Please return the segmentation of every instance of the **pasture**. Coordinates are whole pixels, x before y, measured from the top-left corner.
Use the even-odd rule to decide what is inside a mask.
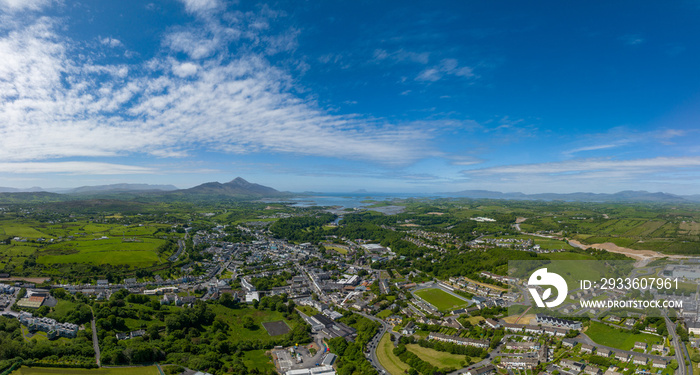
[[[162,224],[108,224],[85,221],[73,221],[62,223],[47,223],[26,219],[0,220],[0,235],[9,236],[12,240],[0,245],[0,270],[8,268],[15,273],[23,270],[24,263],[29,257],[36,256],[36,263],[43,265],[61,264],[124,265],[135,267],[147,267],[165,262],[167,254],[159,256],[157,249],[167,242],[157,232],[170,227]]]
[[[166,243],[163,239],[144,238],[137,242],[123,242],[121,238],[109,238],[107,239],[97,239],[68,241],[49,245],[39,251],[37,263],[44,264],[67,263],[87,263],[96,265],[107,264],[124,264],[137,267],[143,267],[161,262],[156,251],[158,247]]]

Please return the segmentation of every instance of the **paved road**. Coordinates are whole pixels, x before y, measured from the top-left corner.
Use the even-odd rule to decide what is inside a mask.
[[[382,366],[377,357],[376,352],[378,345],[383,336],[387,333],[400,337],[400,334],[396,333],[391,330],[391,326],[382,320],[376,317],[367,314],[361,313],[357,313],[367,318],[380,323],[381,327],[378,331],[376,335],[367,343],[367,347],[369,350],[368,359],[373,366],[378,370],[380,374],[389,374],[389,372]]]
[[[476,363],[450,373],[447,375],[459,375],[464,374],[471,369],[477,369],[484,366],[491,364],[493,359],[497,357],[504,357],[515,356],[513,357],[527,356],[529,353],[502,353],[501,351],[505,343],[509,337],[516,336],[508,334],[503,337],[499,345],[494,349],[489,351],[487,357]]]
[[[93,344],[95,352],[96,364],[97,362],[98,367],[101,366],[101,356],[98,339],[97,336],[97,332],[94,315],[94,310],[93,312],[93,316],[91,322],[92,336],[93,340]]]
[[[680,375],[693,375],[692,365],[689,359],[690,357],[687,352],[687,348],[683,344],[678,336],[676,332],[676,326],[668,317],[664,312],[666,323],[667,328],[672,337],[672,340],[675,350],[676,359],[679,365],[678,369]],[[685,363],[686,359],[684,358],[687,356],[689,364],[686,367]]]

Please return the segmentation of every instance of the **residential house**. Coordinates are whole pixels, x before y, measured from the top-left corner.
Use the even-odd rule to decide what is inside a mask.
[[[465,375],[488,375],[492,374],[496,372],[496,368],[492,365],[490,364],[483,367],[481,367],[477,369],[472,369],[465,373]]]
[[[500,366],[510,369],[531,369],[535,367],[539,364],[538,360],[534,358],[514,357],[503,357],[500,363]]]
[[[539,349],[539,342],[514,342],[510,341],[506,343],[506,349],[510,350],[525,351],[530,351],[534,350]]]
[[[468,338],[464,338],[457,336],[453,336],[435,332],[431,332],[428,337],[429,340],[434,340],[438,341],[451,343],[464,346],[472,346],[480,348],[488,348],[490,344],[488,340],[480,340]]]
[[[522,332],[524,328],[524,325],[519,324],[503,323],[502,325],[506,331],[511,332]]]
[[[640,365],[646,365],[647,361],[647,359],[646,357],[638,356],[634,356],[633,359],[633,364]]]
[[[404,335],[414,335],[416,330],[416,326],[414,322],[412,321],[411,321],[402,329],[401,333]]]
[[[568,368],[577,373],[582,371],[584,367],[584,364],[580,362],[577,362],[573,360],[569,359],[564,359],[560,361],[560,365],[565,368]]]
[[[485,320],[485,325],[493,329],[497,329],[497,328],[501,327],[500,323],[499,323],[493,319],[489,318]]]
[[[635,342],[634,347],[634,349],[637,349],[646,350],[647,346],[648,345],[644,342]]]
[[[700,335],[700,322],[686,322],[686,325],[690,334]]]
[[[582,323],[579,321],[575,321],[553,317],[542,314],[536,314],[536,319],[537,323],[541,324],[545,324],[572,330],[580,330],[582,327]]]

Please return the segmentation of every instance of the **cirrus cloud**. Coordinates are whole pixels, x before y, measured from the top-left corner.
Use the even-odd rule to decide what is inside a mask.
[[[59,34],[60,26],[53,19],[41,17],[0,35],[0,150],[0,160],[17,162],[76,157],[110,157],[140,154],[158,157],[183,157],[194,151],[211,151],[229,153],[271,152],[365,160],[389,164],[407,164],[430,152],[423,129],[406,124],[400,125],[356,115],[333,115],[312,101],[296,96],[297,87],[288,73],[272,65],[263,53],[247,52],[232,56],[218,50],[222,43],[234,40],[231,29],[208,24],[206,32],[200,32],[195,27],[175,29],[164,37],[163,50],[152,60],[131,65],[99,65],[92,57],[76,54],[80,43]],[[209,2],[191,1],[187,9],[193,11],[210,9]],[[108,48],[123,43],[104,37],[101,41]],[[186,52],[189,58],[176,58],[177,52]]]

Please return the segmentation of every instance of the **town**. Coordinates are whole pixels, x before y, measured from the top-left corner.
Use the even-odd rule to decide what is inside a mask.
[[[260,326],[271,340],[259,348],[262,358],[268,358],[267,370],[290,375],[342,373],[344,367],[359,364],[378,373],[399,374],[414,370],[423,374],[443,373],[479,375],[521,373],[610,375],[627,374],[690,374],[688,347],[695,351],[700,344],[695,293],[680,297],[686,304],[677,316],[657,318],[633,311],[618,313],[610,309],[586,309],[576,305],[580,298],[621,298],[626,292],[617,288],[600,292],[572,289],[569,301],[556,310],[569,320],[534,312],[522,307],[528,295],[526,278],[484,270],[474,272],[471,278],[463,276],[436,278],[410,267],[402,269],[376,267],[402,261],[405,256],[368,238],[350,238],[334,234],[325,235],[317,244],[289,240],[279,236],[279,228],[271,227],[271,221],[247,221],[233,225],[212,225],[208,230],[172,224],[170,231],[181,235],[167,260],[180,263],[173,278],[150,274],[115,280],[96,278],[86,283],[63,283],[58,280],[29,281],[3,274],[0,279],[0,301],[4,316],[18,320],[26,335],[54,340],[86,340],[94,344],[96,364],[135,363],[133,358],[99,356],[116,348],[162,339],[175,331],[162,313],[175,314],[210,307],[224,313],[232,305],[241,312],[259,309],[264,304],[285,313],[276,320],[262,321],[243,317],[240,329],[254,331]],[[487,239],[465,241],[458,236],[410,228],[400,232],[395,225],[381,225],[382,230],[403,235],[406,241],[440,255],[454,248],[481,253],[502,249],[549,254],[532,240]],[[303,220],[307,217],[329,220],[333,228],[341,228],[344,222],[317,210],[310,213],[278,214],[276,220]],[[698,275],[690,265],[668,266],[658,274],[694,282]],[[93,306],[83,317],[62,321],[55,312],[67,304]],[[133,306],[136,315],[109,316],[109,306],[124,306]],[[340,342],[355,343],[361,350],[361,358],[349,357]],[[225,368],[208,367],[192,369],[225,373]],[[668,297],[665,290],[653,290],[654,297]],[[635,269],[640,274],[658,269],[650,267]],[[294,334],[297,342],[276,339]],[[151,356],[161,362],[168,353]],[[614,335],[625,339],[607,340],[605,335]],[[10,243],[23,242],[24,238],[12,238]],[[481,216],[478,222],[492,224]],[[151,313],[166,324],[162,327]]]

